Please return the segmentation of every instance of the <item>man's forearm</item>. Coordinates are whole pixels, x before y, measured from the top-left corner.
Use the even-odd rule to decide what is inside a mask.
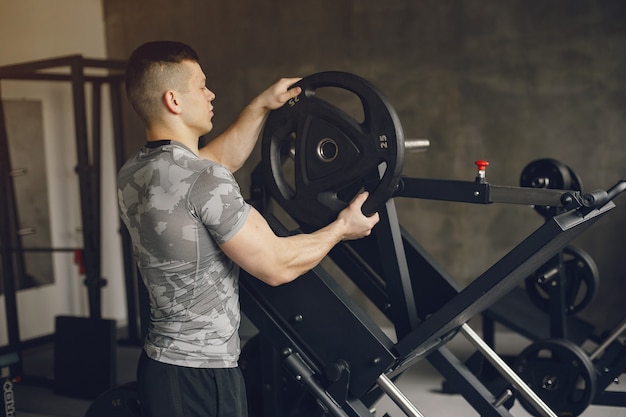
[[[226,129],[223,133],[210,142],[200,150],[200,156],[214,160],[226,167],[232,172],[234,172],[241,168],[252,152],[260,134],[269,110],[265,109],[261,106],[255,103],[256,99],[243,109],[233,124]]]
[[[200,150],[200,155],[205,158],[214,160],[223,165],[233,172],[241,168],[253,150],[269,111],[279,108],[290,99],[301,93],[301,87],[290,88],[300,78],[282,78],[277,82],[254,99],[244,108],[235,121],[225,132],[217,137]]]

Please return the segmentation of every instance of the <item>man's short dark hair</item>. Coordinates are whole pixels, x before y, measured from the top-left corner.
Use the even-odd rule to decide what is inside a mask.
[[[180,42],[172,41],[152,41],[143,44],[135,49],[127,62],[125,77],[127,96],[133,107],[147,125],[156,113],[157,101],[161,99],[162,89],[165,83],[173,83],[180,82],[180,77],[176,77],[180,62],[187,61],[198,62],[199,58],[195,50],[190,46]]]

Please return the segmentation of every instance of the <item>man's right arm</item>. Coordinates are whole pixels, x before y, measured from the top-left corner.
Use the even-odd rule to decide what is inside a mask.
[[[235,262],[242,268],[252,275],[270,285],[275,286],[289,282],[307,272],[318,264],[336,244],[343,240],[357,239],[369,235],[373,227],[379,220],[378,212],[368,217],[362,214],[361,207],[369,194],[361,193],[347,208],[340,212],[336,220],[327,226],[309,234],[301,234],[285,237],[279,237],[272,231],[267,222],[258,211],[252,208],[244,225],[233,237],[221,246],[222,250]]]
[[[302,92],[300,87],[289,88],[301,78],[283,78],[261,93],[246,106],[232,125],[228,127],[225,131],[199,150],[201,157],[215,161],[226,167],[232,172],[236,172],[245,162],[253,150],[261,131],[266,118],[270,111],[278,108]]]

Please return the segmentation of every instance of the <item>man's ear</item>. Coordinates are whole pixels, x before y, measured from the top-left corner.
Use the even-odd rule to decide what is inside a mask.
[[[162,100],[163,99],[164,104],[169,111],[178,115],[182,110],[181,104],[178,98],[178,92],[171,90],[169,90],[164,93]]]

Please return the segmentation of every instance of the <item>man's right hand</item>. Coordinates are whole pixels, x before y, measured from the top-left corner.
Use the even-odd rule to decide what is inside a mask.
[[[370,216],[365,216],[362,212],[362,207],[370,193],[364,192],[356,196],[349,206],[340,212],[337,219],[337,222],[344,222],[346,229],[341,240],[352,240],[364,237],[370,235],[372,229],[380,220],[378,213],[375,213]]]

